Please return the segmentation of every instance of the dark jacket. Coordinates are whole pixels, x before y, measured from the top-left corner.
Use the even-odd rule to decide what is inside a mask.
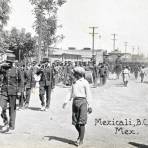
[[[50,68],[46,68],[44,69],[38,69],[37,71],[37,75],[41,75],[39,76],[41,77],[39,82],[40,86],[50,86],[51,84],[51,69]]]
[[[24,70],[20,68],[19,70],[18,68],[18,73],[20,81],[18,83],[19,92],[24,92],[25,88],[25,83]]]
[[[6,70],[1,70],[1,71],[0,73],[3,74],[3,77],[1,89],[1,94],[6,96],[9,95],[7,96],[12,95],[17,95],[18,89],[18,84],[20,80],[18,73],[18,70],[14,67],[12,67]]]
[[[33,72],[32,70],[25,70],[24,74],[25,82],[25,87],[27,88],[31,88],[35,85],[35,81],[34,77]]]

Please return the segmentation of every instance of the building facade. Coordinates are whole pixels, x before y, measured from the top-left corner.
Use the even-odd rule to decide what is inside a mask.
[[[91,50],[87,48],[81,49],[82,50],[74,49],[75,48],[66,50],[56,49],[52,50],[52,53],[51,51],[49,56],[48,56],[50,61],[56,61],[54,60],[64,61],[62,62],[67,61],[72,61],[72,62],[76,61],[80,61],[87,62],[91,60],[92,56],[92,50]],[[96,59],[96,64],[104,62],[103,61],[103,54],[104,50],[100,49],[98,50],[94,50],[94,54]]]

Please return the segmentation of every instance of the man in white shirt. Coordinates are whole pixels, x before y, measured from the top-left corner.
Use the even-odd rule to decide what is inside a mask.
[[[123,80],[125,88],[126,87],[127,87],[128,82],[130,77],[130,71],[128,70],[128,66],[124,66],[123,68],[124,68],[122,72]]]
[[[75,67],[73,73],[76,80],[72,86],[71,92],[69,96],[67,96],[67,97],[64,104],[63,103],[63,107],[64,109],[67,103],[67,102],[73,99],[72,112],[73,110],[72,117],[72,123],[76,128],[79,134],[78,138],[75,144],[78,146],[82,144],[83,144],[83,142],[85,131],[85,125],[87,122],[87,111],[88,105],[90,108],[91,100],[91,94],[89,84],[87,80],[85,79],[84,78],[85,72],[84,68],[80,67]]]

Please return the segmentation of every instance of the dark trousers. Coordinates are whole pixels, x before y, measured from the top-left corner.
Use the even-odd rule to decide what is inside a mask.
[[[16,96],[12,95],[9,95],[8,97],[9,109],[9,126],[13,128],[15,128],[15,124],[16,114]],[[8,122],[8,118],[6,113],[7,107],[7,100],[4,100],[4,105],[2,109],[2,112],[1,117],[2,117],[5,124],[7,124]]]
[[[6,113],[7,107],[7,100],[3,100],[3,104],[4,106],[2,108],[1,116],[3,120],[4,125],[7,125],[8,123],[8,118]]]
[[[45,99],[44,96],[46,92],[46,108],[49,108],[50,104],[51,96],[51,86],[40,86],[39,91],[39,96],[41,101],[41,105],[44,106],[45,106]]]
[[[23,107],[24,105],[24,100],[25,102],[24,98],[25,100],[24,96],[24,92],[21,92],[20,96],[18,96],[19,100],[19,107]]]
[[[25,104],[29,104],[30,100],[31,92],[31,88],[26,88],[26,97]]]
[[[97,73],[95,71],[92,73],[93,77],[93,82],[95,86],[97,83]]]
[[[138,72],[134,72],[135,78],[136,80],[138,77]]]
[[[143,82],[144,78],[144,74],[142,73],[140,74],[141,80],[141,84]]]
[[[106,76],[100,76],[100,81],[101,85],[104,85],[106,82]]]

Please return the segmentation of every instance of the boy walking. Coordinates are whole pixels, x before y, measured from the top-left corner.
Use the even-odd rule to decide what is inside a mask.
[[[85,126],[87,122],[87,112],[88,104],[90,108],[90,106],[91,94],[88,81],[85,79],[84,78],[85,72],[84,68],[80,67],[75,67],[73,73],[75,80],[74,84],[72,86],[71,92],[69,97],[67,97],[65,103],[64,102],[63,107],[64,109],[68,101],[71,101],[73,98],[72,113],[72,123],[75,127],[78,132],[78,136],[79,135],[75,144],[78,146],[82,144],[83,144],[83,142],[85,131]]]

